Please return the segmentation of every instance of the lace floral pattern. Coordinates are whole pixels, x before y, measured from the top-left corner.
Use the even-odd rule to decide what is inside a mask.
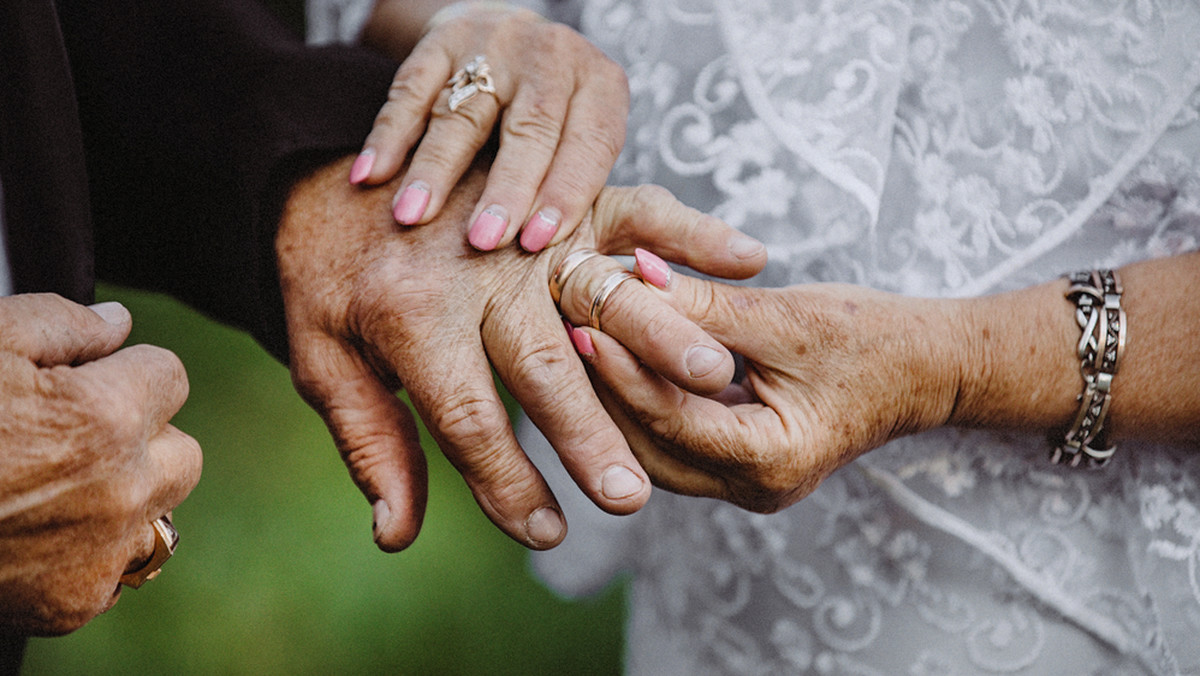
[[[583,4],[583,30],[627,68],[634,99],[627,148],[614,173],[618,183],[660,182],[693,206],[712,212],[768,243],[771,264],[757,283],[848,281],[911,294],[966,295],[1035,283],[1072,269],[1122,263],[1195,249],[1200,232],[1199,52],[1189,43],[1200,28],[1200,7],[1184,1],[864,0],[850,8],[831,0],[591,0]],[[580,591],[625,568],[633,573],[629,665],[632,673],[728,674],[1200,673],[1200,491],[1195,449],[1130,446],[1121,464],[1101,473],[1063,473],[1045,463],[1045,440],[945,430],[895,442],[835,474],[810,497],[779,514],[764,517],[715,502],[658,494],[636,519],[616,520],[579,503],[565,481],[557,486],[573,530],[562,549],[535,555],[537,568],[558,588]]]

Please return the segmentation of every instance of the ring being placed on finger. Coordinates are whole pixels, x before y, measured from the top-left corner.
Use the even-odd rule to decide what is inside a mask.
[[[551,297],[556,304],[560,303],[562,293],[568,278],[583,262],[593,257],[600,255],[595,249],[585,248],[574,251],[564,258],[556,267],[549,281],[549,286]]]
[[[451,90],[449,100],[449,107],[452,112],[456,112],[459,107],[464,104],[480,92],[495,94],[495,89],[491,76],[490,68],[483,55],[477,55],[474,59],[454,74],[447,83]]]
[[[152,579],[158,575],[162,566],[173,554],[178,544],[180,536],[168,516],[165,515],[151,522],[155,537],[154,551],[148,561],[138,569],[124,574],[120,579],[120,583],[133,588],[139,588],[147,581]]]
[[[609,275],[604,281],[598,292],[593,298],[589,312],[589,325],[597,331],[601,331],[600,316],[604,304],[612,293],[624,282],[633,279],[638,279],[637,275],[627,270],[620,270]]]

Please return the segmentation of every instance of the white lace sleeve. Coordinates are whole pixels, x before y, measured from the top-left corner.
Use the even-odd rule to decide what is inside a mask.
[[[305,4],[307,28],[307,43],[314,45],[337,43],[353,43],[357,41],[374,5],[374,0],[306,0]]]

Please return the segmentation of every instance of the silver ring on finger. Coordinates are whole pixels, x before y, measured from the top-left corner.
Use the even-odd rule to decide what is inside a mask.
[[[627,270],[622,269],[609,275],[604,281],[601,287],[592,300],[589,312],[589,325],[597,331],[601,331],[600,316],[604,305],[612,293],[623,283],[631,279],[638,279],[637,275]]]
[[[456,72],[446,84],[450,87],[449,106],[450,112],[457,112],[458,108],[473,98],[481,92],[490,94],[494,96],[496,91],[492,80],[490,67],[483,55],[476,55],[474,59]]]
[[[589,259],[601,255],[595,249],[583,248],[572,252],[559,262],[549,280],[549,288],[552,299],[556,305],[560,303],[562,292],[570,275],[584,262]]]
[[[162,566],[174,553],[180,538],[168,515],[164,515],[150,523],[154,531],[155,541],[153,553],[147,562],[135,571],[128,572],[121,576],[120,583],[133,588],[140,588],[146,581],[154,579],[161,571]]]

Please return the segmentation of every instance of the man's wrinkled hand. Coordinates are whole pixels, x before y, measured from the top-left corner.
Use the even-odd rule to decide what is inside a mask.
[[[276,241],[288,326],[293,380],[299,392],[325,420],[356,484],[375,508],[374,539],[383,550],[398,551],[412,542],[420,528],[427,492],[426,469],[414,419],[394,392],[402,386],[444,453],[464,477],[484,512],[506,533],[529,548],[553,548],[565,535],[565,524],[553,494],[517,443],[489,366],[551,442],[576,483],[600,507],[616,515],[637,511],[647,500],[651,486],[621,434],[596,397],[546,286],[552,269],[574,248],[593,247],[604,253],[631,253],[640,246],[713,274],[748,277],[762,267],[766,254],[741,259],[731,254],[730,240],[743,237],[719,222],[682,207],[661,189],[610,189],[597,200],[592,217],[565,243],[534,256],[512,248],[484,255],[464,242],[465,223],[483,187],[484,172],[476,166],[459,186],[434,223],[416,230],[397,227],[388,208],[395,186],[365,191],[344,183],[350,157],[316,171],[293,187]],[[708,393],[725,387],[733,373],[732,358],[725,349],[638,284],[624,284],[622,302],[677,339],[666,350],[652,335],[619,335],[632,349],[687,388]],[[683,352],[700,343],[721,355],[716,367],[696,378],[687,372]]]
[[[72,631],[115,604],[119,595],[118,579],[150,558],[155,543],[151,522],[179,505],[199,480],[201,449],[193,439],[167,423],[187,399],[188,385],[183,366],[170,351],[144,345],[118,349],[131,330],[130,314],[116,302],[88,308],[53,295],[21,295],[0,299],[0,472],[0,633],[55,635]]]

